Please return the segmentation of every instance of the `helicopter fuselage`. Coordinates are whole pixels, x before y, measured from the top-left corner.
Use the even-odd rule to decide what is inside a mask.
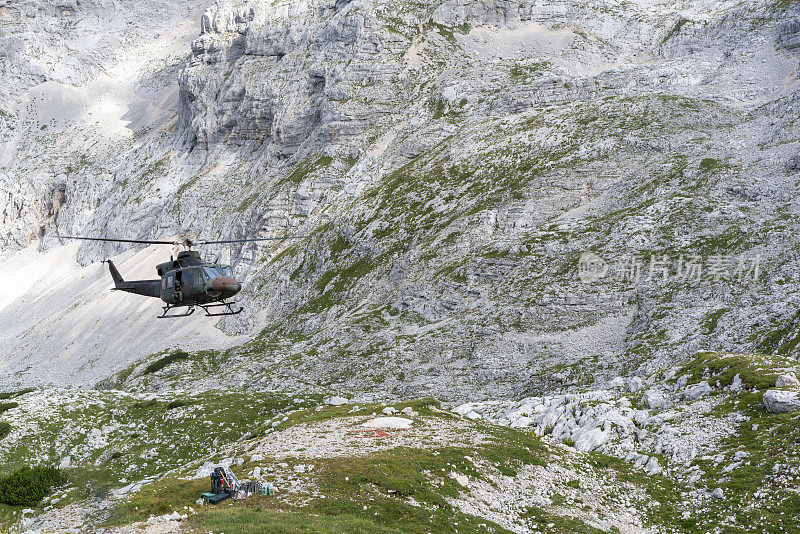
[[[189,307],[190,311],[186,315],[191,314],[195,305],[203,308],[217,306],[221,303],[233,311],[225,300],[234,296],[241,290],[241,284],[232,277],[232,272],[230,266],[204,262],[197,251],[184,251],[179,253],[178,258],[158,265],[157,270],[161,280],[125,281],[112,262],[108,261],[110,272],[115,284],[114,290],[123,291],[144,296],[159,298],[166,303],[165,314],[171,308]]]

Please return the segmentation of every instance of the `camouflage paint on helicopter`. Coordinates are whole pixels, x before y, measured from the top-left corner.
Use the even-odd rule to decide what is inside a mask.
[[[231,267],[203,261],[199,253],[190,249],[179,253],[177,258],[157,265],[156,270],[161,279],[125,281],[111,260],[104,260],[108,265],[115,286],[112,290],[126,292],[149,297],[159,298],[166,303],[163,313],[157,318],[168,318],[185,317],[194,313],[196,307],[202,308],[208,316],[236,315],[242,312],[243,308],[234,309],[233,303],[226,301],[239,293],[242,287],[241,283],[233,278]],[[271,241],[306,238],[308,236],[300,236],[218,241],[207,241],[193,242],[187,239],[181,242],[75,237],[66,236],[61,239],[72,239],[96,241],[144,244],[177,244],[189,247],[199,245]],[[188,308],[185,313],[169,315],[170,310],[184,307]],[[222,312],[214,313],[214,308],[223,308]]]

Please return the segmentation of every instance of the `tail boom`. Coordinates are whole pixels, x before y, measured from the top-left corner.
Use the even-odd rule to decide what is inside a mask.
[[[127,292],[144,296],[160,298],[161,280],[149,280],[125,281],[111,260],[105,260],[108,264],[110,273],[115,285],[114,290]]]

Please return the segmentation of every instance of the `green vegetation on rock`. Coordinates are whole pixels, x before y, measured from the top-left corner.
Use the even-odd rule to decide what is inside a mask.
[[[176,361],[185,360],[189,358],[189,354],[182,350],[178,349],[153,362],[146,367],[142,373],[144,375],[158,372]]]

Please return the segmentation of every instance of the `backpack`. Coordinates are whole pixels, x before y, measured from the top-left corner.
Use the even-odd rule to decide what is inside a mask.
[[[216,467],[211,474],[211,479],[212,493],[216,494],[223,493],[229,493],[233,491],[232,485],[229,480],[229,476],[223,467]]]

